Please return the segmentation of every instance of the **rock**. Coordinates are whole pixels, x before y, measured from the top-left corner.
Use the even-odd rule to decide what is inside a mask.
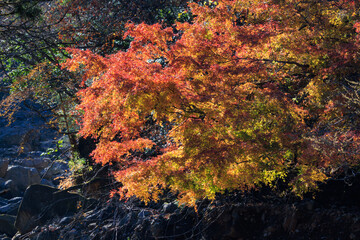
[[[88,225],[88,229],[92,230],[97,228],[97,223],[91,223]]]
[[[0,214],[5,214],[12,215],[16,216],[17,214],[18,209],[20,205],[22,198],[20,197],[16,197],[9,200],[7,200],[7,203],[1,206],[0,209]]]
[[[4,198],[1,198],[0,196],[0,206],[3,206],[9,203],[9,200],[8,200]]]
[[[36,150],[38,150],[40,146],[40,130],[38,129],[30,129],[23,134],[21,140],[19,150],[20,153],[25,152],[30,152]]]
[[[20,240],[21,236],[21,234],[22,233],[18,232],[12,237],[12,240]]]
[[[1,234],[0,237],[1,240],[11,240],[11,238],[7,237],[9,236],[5,234]]]
[[[0,159],[0,178],[4,178],[6,174],[8,168],[9,162],[10,161],[6,159],[2,159],[1,161]]]
[[[177,205],[174,203],[165,203],[163,206],[163,212],[166,213],[172,213],[177,209]]]
[[[12,203],[8,203],[8,204],[1,207],[0,208],[0,214],[5,214],[12,215],[16,216],[16,215],[18,211],[18,209],[20,205],[20,201],[18,202]]]
[[[46,140],[41,141],[40,144],[41,145],[40,150],[41,148],[44,152],[45,151],[50,148],[54,148],[52,147],[56,146],[57,140],[54,140],[51,138],[46,139],[45,137]]]
[[[35,184],[39,184],[41,180],[40,176],[38,171],[34,168],[19,166],[12,166],[8,168],[8,170],[5,179],[14,181],[13,182],[13,183],[10,187],[11,192],[15,195],[19,195],[22,192],[30,185]]]
[[[40,183],[42,184],[40,185],[45,185],[53,187],[55,187],[55,185],[50,181],[46,179],[42,179]]]
[[[54,217],[61,217],[75,213],[77,210],[78,203],[80,200],[84,200],[82,196],[64,191],[60,191],[55,188],[43,185],[31,185],[26,191],[18,212],[15,224],[15,226],[21,234],[31,231],[35,226],[40,225],[44,223],[48,220]]]
[[[9,146],[5,148],[1,147],[0,148],[0,158],[16,158],[18,155],[18,148],[14,146],[13,147]]]
[[[4,146],[8,147],[16,145],[20,145],[22,137],[21,131],[21,127],[19,126],[17,127],[13,127],[6,130],[8,131],[2,131],[2,133],[0,135],[0,146]],[[4,128],[1,129],[4,130]]]
[[[22,159],[17,161],[17,165],[20,165],[26,167],[31,167],[35,168],[39,170],[41,170],[47,167],[48,167],[51,162],[52,161],[48,158],[35,157],[37,158],[27,159]]]
[[[132,236],[131,235],[131,239],[136,240],[149,239],[150,237],[150,233],[151,232],[147,231],[150,227],[150,221],[146,219],[145,220],[141,222],[143,223],[137,225],[134,229],[134,232]]]
[[[360,174],[358,173],[352,176],[346,177],[342,179],[330,179],[324,184],[319,184],[319,190],[315,196],[316,202],[322,206],[326,206],[328,207],[333,205],[346,206],[353,206],[360,207]]]
[[[12,180],[7,180],[4,184],[4,188],[7,192],[8,190],[6,197],[8,197],[14,195],[18,195],[19,193],[18,194],[18,189],[14,181]]]
[[[53,240],[58,239],[59,233],[60,235],[60,230],[58,229],[47,229],[37,234],[36,238],[32,238],[32,239],[41,240]],[[66,239],[75,239],[70,237]],[[24,238],[21,238],[18,240],[22,239]]]
[[[165,235],[166,228],[166,226],[167,228],[165,219],[161,216],[160,216],[152,222],[151,227],[151,232],[154,237],[157,238]]]
[[[64,217],[60,220],[59,224],[64,225],[66,225],[72,222],[73,220],[73,218],[69,217]]]
[[[0,178],[0,191],[5,189],[5,185],[6,181],[4,178]]]
[[[296,213],[296,209],[295,208],[292,212],[291,210],[286,211],[290,213],[286,215],[285,216],[282,226],[285,231],[292,233],[294,232],[298,223],[298,217]]]
[[[43,177],[47,179],[51,179],[55,176],[60,175],[58,174],[63,174],[65,171],[69,169],[69,168],[66,162],[58,161],[56,161],[48,167],[44,169],[41,173],[41,176],[45,176]]]
[[[138,215],[138,218],[144,218],[149,216],[153,214],[149,211],[145,210],[141,210]]]
[[[29,105],[33,107],[33,109],[40,109],[40,106],[26,99],[26,107],[24,102],[19,105],[20,107],[19,111],[16,111],[14,115],[13,114],[14,120],[10,126],[7,118],[0,117],[0,157],[17,157],[18,153],[22,152],[27,154],[27,151],[35,151],[33,150],[45,151],[47,146],[42,147],[42,141],[46,141],[50,139],[53,139],[58,136],[57,131],[49,129],[44,127],[49,119],[45,119],[36,112],[28,108]],[[0,93],[0,99],[8,95]]]
[[[137,217],[135,213],[134,212],[130,212],[122,218],[119,223],[120,226],[127,225],[134,225],[136,223],[137,219]]]
[[[9,236],[13,236],[15,235],[17,231],[15,227],[14,228],[15,216],[12,216],[4,214],[0,214],[0,233],[4,233],[8,235]]]
[[[23,198],[21,197],[15,197],[10,199],[9,198],[8,203],[16,203],[21,202]]]

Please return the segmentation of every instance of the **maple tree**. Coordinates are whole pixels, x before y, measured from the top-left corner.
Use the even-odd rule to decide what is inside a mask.
[[[120,168],[114,175],[124,186],[118,192],[123,196],[136,196],[146,201],[158,199],[161,189],[167,187],[178,193],[181,201],[193,205],[197,199],[208,198],[213,199],[217,193],[235,189],[248,190],[264,184],[271,186],[276,179],[287,179],[290,188],[299,195],[316,188],[317,182],[326,180],[333,168],[359,165],[359,127],[350,123],[352,104],[344,93],[344,87],[353,94],[359,93],[350,83],[359,83],[359,15],[357,1],[348,0],[338,1],[311,0],[269,1],[223,0],[209,4],[189,4],[195,17],[193,23],[176,23],[176,27],[164,27],[160,24],[128,24],[126,35],[134,38],[128,50],[103,57],[88,50],[68,49],[72,56],[63,66],[72,71],[83,70],[83,83],[90,86],[78,92],[81,102],[78,108],[84,113],[80,134],[98,139],[99,143],[93,154],[97,162],[115,164]],[[162,147],[160,154],[144,159],[133,153],[154,148],[156,144],[151,137],[143,134],[149,115],[164,126],[171,126],[167,133],[167,142]]]
[[[4,80],[0,84],[6,86],[1,88],[10,93],[5,99],[0,102],[0,116],[6,116],[11,123],[13,115],[28,98],[43,106],[34,110],[47,120],[49,126],[67,135],[76,150],[76,133],[78,128],[76,124],[77,114],[72,110],[78,101],[75,94],[80,88],[77,74],[71,74],[67,71],[59,67],[64,58],[69,57],[63,47],[68,46],[85,49],[89,49],[100,54],[105,54],[120,50],[126,50],[131,39],[122,39],[125,24],[128,20],[153,22],[160,21],[172,21],[185,6],[185,1],[145,1],[141,0],[125,1],[100,1],[96,0],[88,1],[79,0],[69,1],[60,0],[44,1],[39,0],[25,1],[10,1],[0,4],[1,12],[0,38],[3,50],[0,54],[0,66],[4,73]]]

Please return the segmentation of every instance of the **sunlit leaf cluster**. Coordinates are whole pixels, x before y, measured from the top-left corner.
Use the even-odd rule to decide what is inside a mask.
[[[316,188],[317,182],[326,180],[332,168],[357,165],[359,161],[359,128],[348,121],[351,113],[348,100],[343,93],[345,87],[353,92],[348,80],[359,82],[359,9],[356,1],[333,1],[311,0],[272,1],[224,0],[206,4],[189,4],[194,18],[193,22],[178,23],[173,27],[164,28],[161,24],[128,24],[125,36],[134,38],[128,50],[103,57],[88,51],[69,49],[73,57],[63,65],[73,71],[81,68],[84,73],[83,81],[91,82],[90,86],[78,92],[82,103],[78,107],[83,113],[81,135],[95,137],[99,142],[93,154],[97,162],[114,164],[119,166],[115,176],[124,186],[118,191],[123,197],[135,195],[145,201],[157,200],[162,188],[168,188],[177,193],[181,201],[193,205],[197,199],[208,198],[213,199],[217,194],[230,190],[249,190],[264,184],[272,186],[275,180],[280,179],[286,182],[291,190],[299,195]],[[153,117],[160,125],[172,127],[167,133],[167,143],[159,155],[144,159],[133,154],[154,148],[155,143],[143,133],[148,116]]]

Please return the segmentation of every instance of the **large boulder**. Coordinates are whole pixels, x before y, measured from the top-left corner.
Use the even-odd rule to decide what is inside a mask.
[[[35,227],[44,223],[48,220],[53,218],[57,216],[58,217],[74,214],[77,210],[78,202],[85,199],[80,195],[76,194],[65,191],[59,191],[59,189],[43,185],[32,185],[27,189],[25,193],[18,212],[16,219],[15,226],[21,234],[26,233],[30,231]]]
[[[12,180],[13,183],[10,186],[10,190],[13,194],[14,195],[18,195],[22,193],[29,185],[35,184],[39,184],[41,180],[41,178],[37,169],[29,167],[17,166],[10,166],[6,174],[5,179],[8,180]]]
[[[2,130],[0,134],[0,146],[7,147],[5,148],[10,147],[16,145],[20,145],[23,134],[22,131],[23,133],[21,126],[13,126],[15,127],[9,128],[2,127]]]

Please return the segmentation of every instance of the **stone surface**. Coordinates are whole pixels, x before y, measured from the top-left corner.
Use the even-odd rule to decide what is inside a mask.
[[[174,203],[166,203],[163,205],[163,209],[164,213],[170,213],[174,212],[177,208],[177,205]]]
[[[141,210],[138,215],[138,218],[144,218],[149,216],[153,213],[149,212],[151,211]]]
[[[29,186],[33,184],[39,184],[41,180],[38,170],[34,168],[19,166],[9,166],[5,179],[14,181],[13,182],[10,186],[10,190],[14,195],[18,195],[22,193]]]
[[[3,240],[10,240],[12,239],[7,236],[9,235],[4,234],[0,234],[0,239]]]
[[[10,203],[4,206],[0,207],[0,214],[5,214],[12,215],[16,216],[18,211],[19,205],[20,207],[20,202],[16,202],[18,203]]]
[[[48,167],[51,162],[52,161],[48,158],[37,157],[35,158],[23,159],[16,161],[16,164],[21,166],[28,167],[37,168],[35,169],[41,170],[47,167]]]
[[[0,214],[5,214],[12,215],[16,216],[22,199],[21,197],[16,197],[6,201],[7,203],[0,206]]]
[[[24,101],[26,102],[20,104],[20,108],[13,116],[13,121],[10,125],[8,119],[0,117],[0,148],[23,147],[25,151],[31,151],[39,149],[41,141],[45,141],[53,138],[54,135],[56,135],[55,131],[45,128],[46,120],[36,112],[28,108],[27,106],[30,106],[35,109],[41,110],[41,106],[34,103],[28,100]],[[9,93],[0,92],[0,100],[6,97]],[[5,154],[6,156],[6,152],[0,152],[0,155]]]
[[[59,191],[58,189],[43,185],[31,185],[26,191],[22,202],[19,209],[15,224],[16,228],[21,232],[19,233],[25,233],[30,231],[36,226],[43,223],[52,218],[56,216],[63,216],[75,213],[77,210],[77,205],[79,201],[83,199],[80,195],[76,194],[69,193],[64,191]]]
[[[53,187],[55,187],[55,186],[51,181],[46,179],[42,179],[40,183],[41,185],[45,185]]]
[[[27,100],[20,104],[20,110],[14,113],[12,123],[9,124],[8,118],[0,117],[0,158],[9,157],[13,158],[18,156],[20,154],[26,154],[32,151],[46,151],[47,147],[54,147],[53,139],[58,136],[56,131],[46,127],[46,112],[42,112],[42,116],[28,107],[29,106],[34,109],[41,111],[41,106],[30,101],[31,100]],[[0,91],[0,100],[6,97],[8,93]]]
[[[14,228],[15,216],[12,216],[4,214],[0,214],[0,233],[4,233],[8,235],[9,236],[13,236],[15,235],[17,231],[15,227]]]
[[[16,203],[21,202],[23,198],[21,197],[15,197],[10,199],[9,198],[8,203]]]
[[[65,173],[65,171],[69,170],[67,163],[60,161],[61,162],[57,161],[52,164],[48,165],[50,166],[41,171],[41,176],[45,176],[43,177],[47,179],[51,179],[55,176],[57,176]]]
[[[0,191],[4,189],[5,188],[5,184],[7,180],[3,179],[5,178],[0,178]]]
[[[282,202],[278,199],[274,201],[260,201],[244,196],[243,200],[226,198],[212,202],[208,201],[200,202],[196,212],[193,208],[181,206],[171,213],[165,213],[165,203],[159,206],[150,204],[146,206],[134,204],[129,201],[121,203],[118,199],[105,201],[75,215],[62,218],[56,217],[46,224],[35,228],[32,232],[15,239],[24,239],[28,236],[33,236],[29,239],[71,239],[75,236],[79,239],[129,239],[133,240],[154,239],[166,239],[221,240],[244,239],[255,240],[259,239],[276,240],[292,239],[296,240],[315,239],[335,239],[339,240],[360,239],[360,208],[350,208],[346,209],[309,207],[313,200],[305,200],[290,203]]]
[[[8,146],[6,147],[0,147],[0,158],[4,159],[5,158],[16,158],[18,155],[18,147],[14,146]]]
[[[0,135],[0,146],[9,146],[20,145],[22,137],[21,131],[21,127],[14,127],[6,131],[2,131],[2,133]]]
[[[19,192],[18,188],[14,181],[12,180],[7,180],[4,184],[4,191],[6,191],[6,197],[8,198],[19,195],[20,194],[22,193],[20,192]]]
[[[9,200],[4,198],[0,197],[0,206],[3,206],[8,204],[9,202]]]

